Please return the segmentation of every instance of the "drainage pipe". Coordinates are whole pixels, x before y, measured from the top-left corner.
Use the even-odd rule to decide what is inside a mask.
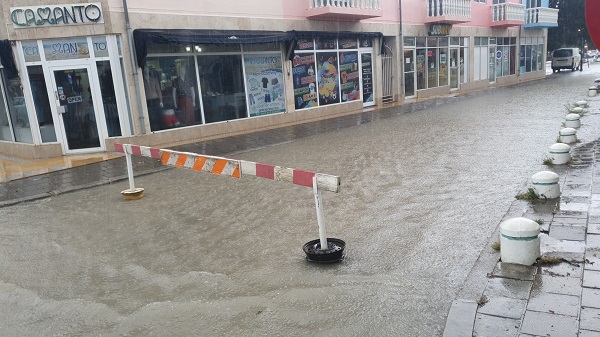
[[[140,91],[140,86],[138,76],[138,67],[136,63],[133,44],[133,39],[129,16],[127,4],[127,0],[123,0],[123,4],[127,35],[132,69],[132,74],[134,81],[135,90],[135,94],[137,99],[137,108],[141,127],[141,131],[142,135],[147,133],[146,132],[145,118],[143,112]]]

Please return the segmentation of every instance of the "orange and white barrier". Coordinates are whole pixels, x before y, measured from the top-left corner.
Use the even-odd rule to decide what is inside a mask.
[[[125,199],[137,199],[143,197],[143,188],[135,188],[134,182],[131,155],[133,155],[159,159],[165,165],[205,172],[237,178],[246,175],[260,177],[272,180],[285,181],[301,186],[312,187],[314,193],[320,237],[320,246],[322,250],[328,250],[328,245],[324,220],[322,199],[320,193],[321,189],[337,193],[340,187],[340,177],[336,176],[295,169],[240,160],[236,160],[213,156],[135,145],[115,143],[115,150],[126,155],[128,173],[130,189],[121,192]]]
[[[229,176],[233,178],[241,178],[242,175],[249,176],[253,176],[280,181],[290,182],[296,185],[310,187],[314,187],[313,181],[313,177],[316,177],[317,185],[319,189],[338,193],[340,186],[340,177],[326,174],[312,172],[241,160],[237,160],[214,156],[204,155],[194,153],[174,151],[170,150],[129,144],[117,144],[115,146],[115,151],[127,154],[153,158],[161,160],[162,164],[175,167],[207,172],[214,174]]]

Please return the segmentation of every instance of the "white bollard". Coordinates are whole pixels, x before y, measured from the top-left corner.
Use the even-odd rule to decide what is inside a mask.
[[[581,107],[577,106],[575,107],[574,107],[569,110],[571,114],[572,113],[575,113],[581,115],[585,114],[584,113],[584,109]]]
[[[589,88],[587,96],[590,97],[595,97],[597,94],[597,90],[599,89],[595,86],[593,86]]]
[[[562,143],[556,143],[551,145],[548,150],[549,158],[552,162],[552,164],[558,165],[568,163],[571,159],[570,151],[571,147],[569,145]]]
[[[540,229],[540,225],[534,221],[526,218],[518,217],[520,218],[512,218],[505,221],[500,224],[501,259],[503,263],[511,263],[532,266],[540,256],[540,241],[539,237]]]
[[[577,140],[576,134],[576,130],[573,128],[567,127],[562,129],[561,129],[559,133],[560,142],[568,144],[571,143],[575,143]]]
[[[571,113],[571,114],[566,115],[565,120],[566,118],[564,125],[569,128],[579,128],[581,125],[580,119],[581,117],[580,115],[575,113]]]
[[[553,172],[549,171],[542,171],[535,174],[531,177],[532,187],[534,190],[540,197],[548,199],[554,199],[560,197],[559,175]]]

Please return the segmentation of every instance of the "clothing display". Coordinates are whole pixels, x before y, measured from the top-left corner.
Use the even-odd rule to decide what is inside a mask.
[[[194,83],[190,79],[189,77],[183,77],[179,76],[181,77],[176,78],[173,85],[176,95],[177,108],[181,111],[181,116],[182,114],[184,124],[188,126],[191,125],[195,125],[194,104],[193,99],[196,95],[193,92]]]

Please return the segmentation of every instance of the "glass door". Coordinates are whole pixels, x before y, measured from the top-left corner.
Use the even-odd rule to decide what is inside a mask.
[[[361,52],[360,55],[361,65],[360,63],[361,69],[362,95],[363,99],[363,106],[366,107],[375,105],[374,96],[375,95],[374,90],[373,68],[372,57],[372,52]]]
[[[66,153],[99,151],[103,149],[103,138],[99,131],[97,113],[95,106],[96,98],[99,97],[96,93],[95,86],[91,85],[90,76],[90,70],[88,66],[75,67],[72,66],[68,67],[51,67],[52,83],[54,87],[56,107],[56,111],[59,116],[60,125],[63,137],[63,148]]]
[[[411,97],[415,96],[415,50],[404,50],[404,82],[405,98]]]
[[[450,51],[450,85],[451,89],[458,89],[459,81],[459,73],[458,69],[459,65],[459,57],[458,48],[451,48]]]
[[[496,47],[494,46],[489,46],[489,58],[488,56],[489,64],[489,81],[492,83],[496,81]]]

